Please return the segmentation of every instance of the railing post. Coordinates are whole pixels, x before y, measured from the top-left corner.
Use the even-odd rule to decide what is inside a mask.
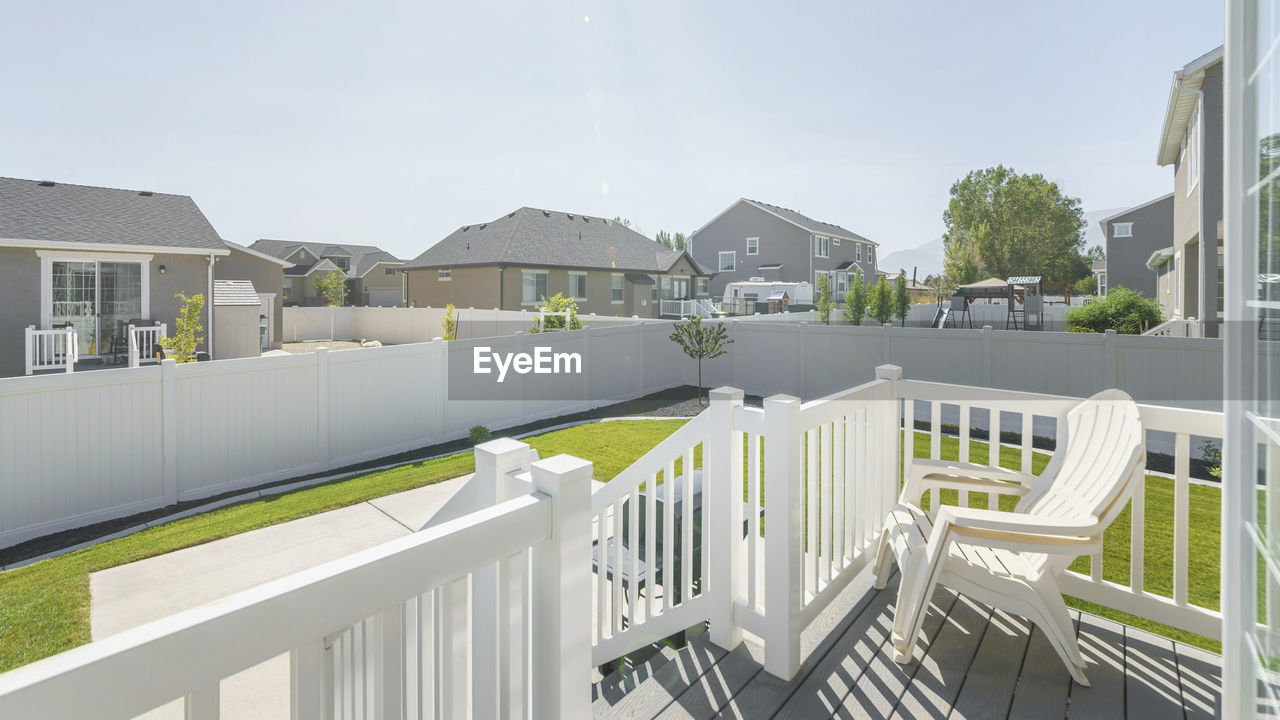
[[[592,463],[563,454],[531,464],[531,473],[535,491],[551,498],[551,537],[532,548],[532,660],[532,719],[537,720],[590,717],[591,617],[590,595],[591,591],[590,540],[591,508],[590,488]]]
[[[323,637],[318,637],[311,642],[290,652],[290,716],[292,720],[304,720],[330,717],[331,696],[327,691],[329,687],[328,676],[328,658]]]
[[[499,613],[499,597],[500,593],[499,566],[495,565],[479,569],[473,573],[472,675],[476,679],[492,677],[496,667],[497,675],[492,683],[473,679],[473,716],[477,718],[498,718],[501,699],[512,678],[507,677],[509,668],[499,662],[501,629],[505,620]],[[484,508],[512,499],[513,494],[508,491],[505,480],[508,473],[529,468],[530,449],[527,444],[510,438],[499,438],[474,447],[476,471],[473,481],[479,491],[474,499]]]
[[[803,455],[798,417],[800,399],[786,395],[774,395],[764,400],[765,444],[765,488],[767,524],[765,534],[765,669],[779,678],[790,680],[799,671],[803,600],[804,485],[799,472],[799,464]]]
[[[35,328],[34,325],[25,327],[24,334],[25,344],[24,365],[25,375],[33,375],[33,369],[34,335]]]
[[[68,328],[66,332],[66,343],[64,355],[66,366],[65,372],[70,373],[74,372],[74,367],[75,363],[78,359],[78,340],[76,331],[72,328]]]
[[[129,368],[137,368],[140,364],[137,336],[134,325],[130,324],[127,327],[128,361]]]
[[[729,651],[742,641],[742,630],[734,621],[734,610],[737,599],[745,589],[743,568],[744,548],[742,539],[743,451],[743,433],[734,427],[734,411],[743,404],[744,392],[737,388],[721,387],[710,391],[711,430],[707,445],[704,449],[704,503],[710,498],[710,509],[704,507],[703,516],[709,524],[709,547],[703,547],[703,553],[710,553],[710,591],[714,599],[710,613],[711,642]]]
[[[878,484],[880,505],[874,522],[880,522],[898,497],[902,481],[910,470],[914,449],[914,401],[907,397],[900,410],[902,368],[898,366],[887,364],[876,367],[875,373],[878,380],[888,381],[890,386],[890,399],[885,405],[882,421],[884,428],[882,455],[889,482]]]
[[[187,695],[184,700],[184,720],[217,720],[220,716],[220,682],[215,682],[214,684]]]

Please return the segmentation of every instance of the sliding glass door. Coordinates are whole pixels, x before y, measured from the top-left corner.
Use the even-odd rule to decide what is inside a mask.
[[[141,262],[87,261],[64,261],[54,260],[51,269],[52,327],[73,327],[77,331],[80,356],[106,355],[114,338],[124,336],[128,321],[143,317],[142,266]]]

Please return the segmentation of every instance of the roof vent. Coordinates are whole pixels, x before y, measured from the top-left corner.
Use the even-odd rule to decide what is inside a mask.
[[[507,216],[509,219],[515,217],[513,216],[517,213],[514,211]]]
[[[543,211],[544,217],[550,217],[550,212],[545,210]]]
[[[151,191],[140,191],[137,195],[144,197],[151,197],[155,194]]]
[[[462,231],[465,232],[469,230],[470,226],[463,226]]]
[[[572,214],[567,214],[568,219],[573,220],[575,219],[575,216]]]
[[[38,185],[42,187],[55,187],[55,183],[52,181],[45,180],[39,182]]]
[[[583,221],[589,223],[590,221],[589,217],[585,216],[582,217]]]
[[[486,223],[479,226],[479,229],[484,229],[487,227],[487,223]]]

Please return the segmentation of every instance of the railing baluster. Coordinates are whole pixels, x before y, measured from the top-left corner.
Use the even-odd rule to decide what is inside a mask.
[[[941,415],[942,403],[937,401],[930,401],[930,458],[936,460],[941,458],[941,442],[942,438]]]
[[[185,720],[217,720],[220,716],[220,682],[187,695],[184,700],[185,710]]]
[[[966,404],[960,404],[959,411],[958,458],[961,463],[970,463],[970,405]]]
[[[847,565],[847,540],[845,507],[846,509],[849,482],[846,471],[845,456],[847,449],[846,435],[847,431],[847,415],[841,415],[835,421],[833,428],[833,469],[832,474],[834,497],[832,508],[833,517],[833,543],[832,550],[837,569],[841,570]]]
[[[675,548],[675,520],[674,507],[676,500],[675,489],[675,461],[672,459],[668,461],[664,477],[664,483],[665,491],[664,495],[663,552],[663,611],[669,610],[674,604],[676,588]]]
[[[819,428],[819,528],[818,526],[820,574],[819,580],[822,585],[829,583],[832,576],[832,552],[834,544],[833,527],[833,496],[832,466],[833,462],[832,443],[832,423],[824,422]]]
[[[1021,456],[1021,471],[1025,474],[1031,474],[1033,466],[1034,443],[1033,413],[1029,412],[1022,412],[1021,445],[1022,445]]]
[[[867,484],[871,482],[868,465],[868,455],[869,449],[867,439],[868,418],[870,406],[862,406],[856,409],[853,442],[849,450],[853,459],[855,476],[853,514],[855,529],[854,537],[858,547],[866,547],[873,524],[868,522],[865,515],[874,511],[869,503],[871,487]]]
[[[627,606],[629,622],[633,625],[640,623],[637,611],[640,576],[638,572],[639,562],[639,509],[641,498],[638,489],[631,494],[627,504],[629,509],[628,536],[628,566],[625,574],[626,582]]]
[[[747,606],[754,611],[758,611],[758,585],[760,578],[758,563],[758,548],[760,541],[759,527],[760,511],[760,436],[755,433],[748,433],[748,473],[748,506],[749,510],[747,546]]]
[[[655,563],[657,559],[656,550],[656,529],[657,495],[658,490],[657,473],[652,473],[649,477],[645,494],[645,559],[646,569],[644,589],[645,599],[645,615],[646,619],[654,617],[654,597],[656,590],[656,582]]]
[[[1190,436],[1186,433],[1177,433],[1175,437],[1174,529],[1173,588],[1174,601],[1181,606],[1187,603],[1188,587],[1189,500]]]
[[[817,592],[818,565],[818,492],[817,469],[818,433],[816,428],[804,432],[806,443],[805,470],[806,506],[804,532],[806,539],[806,555],[804,564],[805,574],[805,589],[812,594]]]
[[[682,514],[681,521],[682,531],[681,548],[682,602],[689,600],[693,594],[692,574],[695,568],[693,554],[693,521],[694,511],[693,507],[694,451],[693,447],[689,447],[685,452],[682,465],[683,475],[682,489],[683,495],[681,504]],[[702,518],[701,522],[708,522],[710,518]],[[704,492],[710,489],[704,485]]]
[[[609,618],[607,598],[606,594],[608,574],[607,565],[608,559],[607,546],[607,516],[608,508],[602,508],[596,519],[596,528],[597,566],[595,579],[597,591],[596,624],[596,643],[612,635]]]
[[[611,582],[612,590],[612,602],[611,609],[613,634],[617,635],[624,629],[623,618],[622,578],[623,574],[623,557],[622,550],[624,535],[624,496],[615,501],[613,508],[613,526],[612,530],[613,548],[613,569]]]
[[[1135,593],[1143,592],[1145,512],[1145,474],[1134,485],[1131,503],[1131,540],[1130,563],[1130,589]]]

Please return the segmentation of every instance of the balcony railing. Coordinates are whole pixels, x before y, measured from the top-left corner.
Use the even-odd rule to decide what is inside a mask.
[[[475,478],[494,505],[418,533],[27,666],[0,677],[0,717],[70,716],[129,717],[183,696],[191,718],[218,717],[217,681],[286,651],[292,655],[291,697],[296,717],[583,717],[589,710],[589,669],[706,621],[714,644],[731,649],[747,631],[763,641],[765,670],[789,680],[801,665],[801,635],[865,566],[920,439],[930,458],[942,459],[944,446],[968,462],[975,428],[985,428],[988,452],[1015,456],[1023,472],[1031,472],[1037,451],[1035,430],[1051,419],[1057,429],[1077,398],[906,380],[898,367],[885,365],[871,382],[807,403],[782,394],[766,398],[761,409],[745,407],[741,390],[714,390],[709,407],[588,498],[590,463],[563,456],[529,464],[528,446],[505,439],[477,447]],[[1139,405],[1145,431],[1173,435],[1171,585],[1167,596],[1146,585],[1145,536],[1147,501],[1141,484],[1131,500],[1129,536],[1108,538],[1128,560],[1128,583],[1104,579],[1101,553],[1091,558],[1089,571],[1067,575],[1062,589],[1072,596],[1212,638],[1221,636],[1221,614],[1191,599],[1191,447],[1193,438],[1221,438],[1220,413]],[[1000,433],[1014,418],[1020,433]],[[953,501],[968,505],[977,494],[963,494]]]
[[[131,324],[127,326],[129,367],[139,367],[142,362],[157,362],[157,348],[161,338],[167,337],[167,325],[163,323],[158,323],[153,326],[136,326]]]
[[[33,324],[25,329],[24,359],[25,375],[31,375],[34,371],[49,370],[63,370],[69,373],[74,371],[74,366],[78,359],[78,335],[73,327],[45,330],[38,330]]]
[[[702,317],[710,317],[719,311],[716,306],[710,299],[700,298],[693,299],[660,299],[660,314],[665,317],[677,317],[682,318],[695,316]]]

